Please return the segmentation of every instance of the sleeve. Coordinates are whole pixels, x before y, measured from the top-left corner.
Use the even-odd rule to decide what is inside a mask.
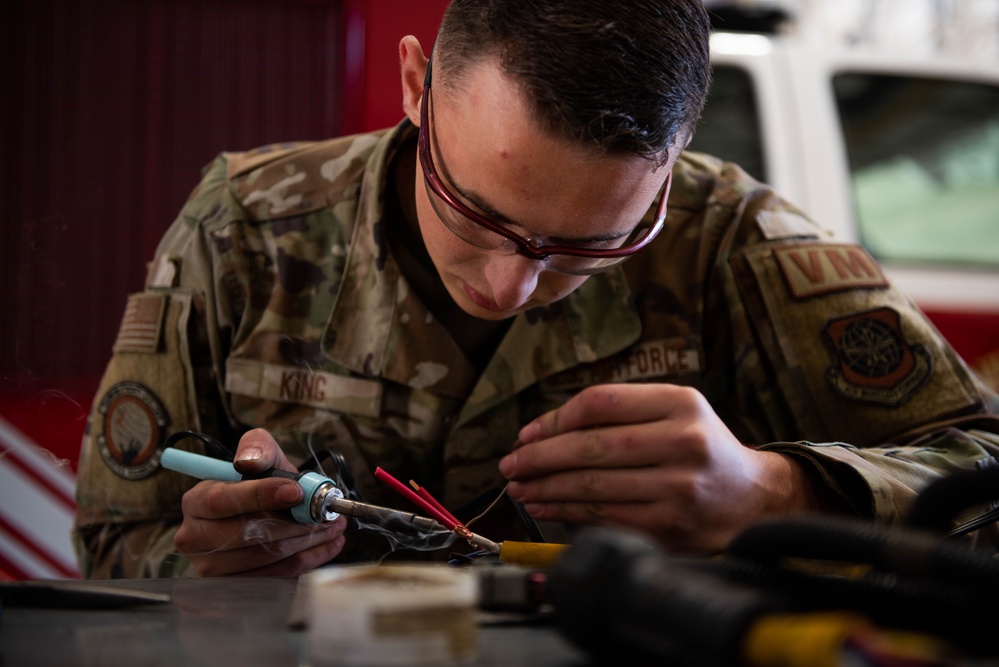
[[[898,522],[920,489],[948,472],[977,465],[995,455],[999,427],[995,395],[979,381],[913,302],[895,288],[875,261],[861,246],[837,242],[822,234],[803,215],[785,206],[771,206],[775,197],[769,194],[746,201],[742,220],[736,221],[731,246],[721,253],[716,268],[727,286],[726,299],[736,352],[735,373],[741,396],[752,395],[752,427],[744,429],[765,438],[752,444],[800,458],[858,514]]]
[[[221,406],[217,367],[222,342],[218,313],[225,311],[222,292],[213,285],[213,255],[205,228],[209,222],[230,219],[240,210],[226,189],[225,160],[220,158],[207,173],[161,242],[150,268],[145,291],[129,296],[109,362],[99,386],[82,445],[77,488],[77,508],[73,535],[81,570],[86,578],[174,577],[187,575],[191,564],[174,550],[173,537],[181,520],[181,497],[196,481],[159,467],[159,456],[167,433],[189,429],[223,434],[229,423]]]

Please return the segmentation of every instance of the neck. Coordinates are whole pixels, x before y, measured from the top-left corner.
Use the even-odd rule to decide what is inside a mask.
[[[448,331],[473,365],[481,372],[485,368],[513,320],[492,321],[475,318],[460,308],[450,296],[424,244],[416,209],[415,194],[417,167],[416,145],[415,138],[400,148],[390,168],[389,181],[394,196],[387,202],[386,218],[389,222],[391,247],[400,269],[412,288],[421,298],[433,314]]]

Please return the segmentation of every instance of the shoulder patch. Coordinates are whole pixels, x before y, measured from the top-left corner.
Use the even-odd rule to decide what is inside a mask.
[[[831,234],[828,230],[824,230],[811,220],[803,215],[794,211],[775,209],[769,209],[758,212],[755,216],[755,220],[760,231],[767,240],[775,241],[783,239],[790,239],[796,237],[809,237],[813,239],[820,237],[831,238]]]
[[[133,294],[128,297],[126,308],[117,336],[112,348],[114,352],[126,352],[155,353],[159,348],[168,296],[163,293],[145,292]]]
[[[878,289],[843,289],[812,298],[796,298],[789,288],[787,278],[772,244],[754,244],[731,255],[730,262],[745,312],[746,335],[758,359],[746,354],[747,373],[764,369],[756,383],[779,397],[763,405],[784,421],[777,439],[848,443],[861,447],[885,443],[926,423],[982,411],[983,395],[962,361],[912,301],[891,285]],[[823,244],[786,244],[787,250],[809,248],[821,253]],[[810,267],[808,252],[798,256]],[[842,253],[852,246],[835,248]],[[823,270],[832,271],[831,262]]]
[[[904,403],[927,381],[932,371],[932,356],[923,346],[910,344],[903,334],[900,314],[891,308],[879,308],[830,320],[823,331],[833,349],[839,363],[828,370],[828,378],[838,392],[851,399],[894,406]]]
[[[779,245],[773,248],[773,254],[792,294],[798,299],[834,292],[859,288],[887,288],[889,283],[879,266],[864,248],[853,244],[804,243]]]
[[[139,383],[127,381],[113,385],[102,398],[98,407],[100,418],[96,442],[101,455],[108,467],[116,474],[126,479],[135,480],[145,478],[158,469],[160,447],[168,420],[166,411],[159,399],[147,388]]]

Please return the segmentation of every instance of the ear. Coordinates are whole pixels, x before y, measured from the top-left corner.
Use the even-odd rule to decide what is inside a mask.
[[[403,109],[407,117],[415,126],[419,127],[423,85],[428,65],[428,61],[419,42],[415,37],[410,35],[402,38],[399,45],[399,50],[403,99]]]
[[[682,144],[681,152],[687,149],[694,138],[694,134],[693,130],[686,132],[686,137]]]
[[[687,131],[682,134],[678,134],[674,139],[674,143],[667,149],[667,158],[664,164],[669,166],[671,170],[681,154],[686,150],[692,141],[694,136],[693,131]],[[673,148],[678,146],[678,151]]]

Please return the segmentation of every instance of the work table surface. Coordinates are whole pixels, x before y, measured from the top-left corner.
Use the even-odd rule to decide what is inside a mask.
[[[99,583],[103,586],[169,595],[169,603],[141,604],[109,609],[11,606],[8,602],[0,613],[0,666],[56,665],[60,667],[118,665],[180,665],[303,666],[313,664],[309,657],[307,631],[289,624],[298,581],[294,578],[212,578],[168,580],[123,580]],[[589,664],[588,657],[570,644],[549,624],[516,624],[480,626],[476,666],[577,666]]]

